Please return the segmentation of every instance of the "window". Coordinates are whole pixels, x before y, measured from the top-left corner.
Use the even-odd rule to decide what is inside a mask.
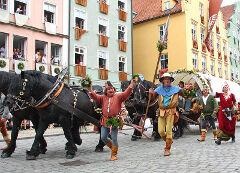
[[[160,26],[160,40],[163,40],[165,30],[166,24],[164,24]]]
[[[0,9],[5,10],[7,10],[7,0],[0,0]]]
[[[118,39],[121,40],[127,41],[126,33],[126,29],[125,26],[118,25]]]
[[[55,44],[51,44],[51,60],[52,64],[59,65],[60,65],[61,61],[61,52],[62,46],[60,45]]]
[[[125,66],[126,62],[126,58],[124,57],[119,57],[119,71],[123,71],[122,72],[126,71]]]
[[[85,65],[84,61],[86,54],[86,49],[82,47],[75,46],[75,64],[84,65]]]
[[[108,53],[107,52],[99,51],[97,53],[99,64],[99,68],[107,69],[107,65]]]
[[[222,77],[222,64],[220,63],[218,63],[218,71],[219,77]]]
[[[48,3],[44,3],[44,21],[47,22],[51,23],[55,23],[55,16],[56,10],[56,6]]]
[[[99,34],[101,35],[108,36],[108,32],[110,32],[108,30],[109,26],[108,28],[109,24],[108,20],[101,18],[100,17],[98,23],[99,21]]]
[[[161,55],[160,64],[161,62],[161,69],[165,69],[168,68],[168,54],[163,54],[165,55]]]
[[[227,66],[225,66],[224,74],[226,79],[228,79],[228,77]]]
[[[204,55],[202,58],[202,71],[205,72],[207,71],[207,66],[206,57]]]
[[[213,33],[212,31],[210,34],[210,48],[213,49],[214,42],[213,38],[214,40]]]
[[[170,1],[166,1],[165,3],[164,1],[164,10],[166,10],[170,9]]]
[[[231,80],[234,80],[234,72],[235,71],[231,70]]]
[[[192,38],[193,40],[197,40],[196,31],[196,25],[194,24],[192,24],[192,31],[191,29],[192,34]]]
[[[236,44],[236,39],[237,38],[233,37],[234,41],[234,44]]]
[[[221,51],[220,38],[217,38],[217,48],[218,52],[222,52]]]
[[[87,16],[85,11],[80,11],[82,10],[75,9],[75,25],[76,29],[77,27],[81,29],[87,30],[87,19],[86,21]]]
[[[201,43],[204,43],[205,35],[205,29],[203,28],[201,28]]]
[[[28,0],[15,0],[14,3],[14,12],[19,14],[26,15],[27,13],[27,4]]]
[[[200,16],[204,16],[204,7],[203,3],[199,3]]]
[[[193,53],[192,61],[193,65],[193,68],[196,69],[198,68],[198,55],[195,53]]]
[[[213,60],[211,60],[210,71],[211,69],[211,74],[214,75],[215,75],[215,61]]]
[[[224,55],[227,55],[226,42],[224,42],[223,45],[223,49]]]
[[[121,10],[126,11],[126,4],[124,0],[118,0],[118,8]]]

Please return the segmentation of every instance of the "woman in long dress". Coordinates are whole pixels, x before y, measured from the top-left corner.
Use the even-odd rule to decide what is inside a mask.
[[[236,107],[236,102],[235,95],[230,92],[229,86],[226,82],[223,87],[223,92],[221,93],[216,93],[216,97],[219,98],[220,98],[220,102],[218,116],[219,129],[218,132],[218,139],[214,142],[219,145],[220,145],[222,140],[226,141],[232,138],[232,142],[235,142],[235,132],[236,120],[237,120],[234,112]]]

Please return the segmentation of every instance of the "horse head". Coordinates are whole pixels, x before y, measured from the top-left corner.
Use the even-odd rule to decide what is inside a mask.
[[[16,75],[12,80],[9,86],[8,93],[6,101],[6,104],[10,107],[15,107],[16,109],[16,105],[20,109],[24,107],[24,108],[28,107],[32,105],[38,100],[46,94],[49,89],[52,85],[52,82],[49,80],[54,80],[49,76],[44,75],[40,72],[34,71],[22,71],[20,75]]]

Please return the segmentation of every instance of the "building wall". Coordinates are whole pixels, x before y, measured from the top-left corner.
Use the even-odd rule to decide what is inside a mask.
[[[126,70],[129,80],[132,73],[132,48],[131,41],[132,43],[131,32],[132,25],[131,16],[131,0],[127,0],[127,20],[128,21],[124,22],[118,19],[118,1],[114,0],[109,0],[109,6],[107,15],[103,14],[99,11],[99,1],[92,1],[88,0],[86,7],[76,4],[75,1],[72,1],[71,6],[71,17],[70,42],[71,40],[70,49],[70,61],[71,77],[74,82],[78,84],[80,77],[75,76],[74,72],[75,62],[75,46],[83,47],[86,49],[85,64],[87,69],[86,72],[92,79],[94,83],[102,85],[104,81],[99,79],[98,75],[99,63],[97,56],[97,51],[105,51],[109,52],[109,59],[107,63],[107,69],[109,70],[108,79],[119,89],[118,68],[118,60],[119,56],[123,56],[127,58],[127,65]],[[82,11],[86,12],[87,20],[87,31],[82,36],[80,40],[75,40],[75,13],[75,9],[78,9]],[[99,17],[105,19],[109,20],[109,32],[108,47],[103,47],[99,46],[98,23]],[[127,51],[123,52],[119,51],[118,46],[118,24],[126,26],[127,30]]]
[[[229,67],[228,63],[224,62],[223,43],[224,39],[226,42],[226,46],[227,48],[227,36],[221,12],[219,13],[219,17],[217,22],[216,22],[220,29],[220,34],[216,34],[216,24],[213,29],[214,41],[214,56],[210,56],[209,52],[204,53],[202,50],[201,36],[200,38],[201,27],[205,29],[204,36],[205,34],[204,40],[207,34],[208,18],[209,18],[208,14],[209,4],[208,0],[193,0],[189,1],[183,1],[182,4],[183,13],[171,14],[170,19],[168,33],[168,48],[162,54],[168,53],[168,71],[174,71],[178,69],[196,70],[208,73],[210,73],[210,65],[211,61],[215,61],[214,75],[220,77],[229,78]],[[161,18],[140,23],[134,25],[133,34],[134,56],[133,60],[134,64],[134,73],[140,73],[144,75],[147,80],[152,80],[158,56],[158,52],[156,46],[157,40],[158,42],[160,36],[159,31],[159,26],[165,23],[167,19],[166,17],[161,17]],[[193,22],[196,26],[196,39],[198,44],[198,48],[193,48],[192,30],[192,26]],[[221,45],[221,50],[222,60],[218,60],[218,54],[216,42],[217,37],[221,38],[220,39]],[[201,24],[200,9],[199,5],[200,1],[203,5],[204,24]],[[197,69],[194,68],[193,63],[193,53],[197,54]],[[203,71],[202,63],[203,59],[204,55],[206,58],[207,69]],[[220,61],[222,64],[222,76],[219,75],[218,70],[218,64]],[[226,70],[226,75],[224,73]]]
[[[235,82],[239,82],[240,76],[240,64],[239,66],[240,60],[240,39],[239,26],[240,22],[239,17],[240,19],[240,2],[237,2],[235,5],[235,11],[233,15],[232,16],[230,21],[228,21],[227,29],[229,46],[229,55],[231,63],[230,62],[231,68],[231,79],[235,81]]]
[[[167,20],[167,17],[165,17],[134,25],[133,30],[133,62],[134,66],[133,67],[134,74],[135,73],[143,74],[145,79],[151,81],[153,78],[156,66],[157,61],[159,54],[157,48],[157,43],[160,38],[160,26],[164,24]],[[162,53],[164,54],[168,53],[169,65],[169,71],[173,71],[173,70],[186,67],[187,63],[186,56],[186,39],[185,16],[182,12],[181,14],[171,15],[169,20],[168,41],[168,48]]]
[[[67,41],[63,42],[63,39],[68,39],[68,27],[65,26],[68,20],[68,15],[63,15],[63,8],[68,8],[68,3],[62,0],[50,0],[32,1],[28,1],[27,6],[27,12],[26,16],[22,15],[23,18],[27,17],[25,22],[23,22],[24,26],[19,26],[17,23],[16,16],[14,12],[14,1],[8,0],[8,6],[7,10],[0,9],[0,13],[3,15],[0,18],[0,33],[4,33],[7,34],[7,43],[6,50],[7,56],[10,60],[10,70],[14,69],[13,68],[13,40],[14,36],[20,36],[26,38],[25,45],[25,49],[26,69],[35,69],[35,42],[36,40],[44,42],[47,44],[46,49],[47,60],[48,70],[50,73],[51,49],[51,44],[56,44],[62,46],[61,54],[64,55],[65,59],[61,60],[66,63],[67,61],[68,43]],[[56,33],[47,33],[44,20],[44,4],[45,2],[56,6],[55,23]]]

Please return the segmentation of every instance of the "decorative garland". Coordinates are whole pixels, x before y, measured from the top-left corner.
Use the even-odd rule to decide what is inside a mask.
[[[157,48],[159,52],[161,52],[165,49],[167,48],[167,44],[162,42],[159,40],[157,43]]]
[[[2,68],[6,67],[6,62],[4,60],[0,60],[0,68]]]
[[[92,80],[91,79],[87,74],[86,77],[81,80],[80,81],[81,85],[83,88],[87,88],[91,87],[92,83]]]
[[[24,67],[24,63],[21,62],[17,64],[19,65],[17,66],[19,70],[23,70],[25,66]]]
[[[54,74],[55,73],[58,75],[60,72],[60,70],[57,66],[54,70]]]
[[[121,123],[119,119],[120,118],[114,117],[107,119],[106,124],[108,127],[112,127],[117,128],[121,125]]]
[[[39,65],[39,70],[40,72],[44,72],[45,70],[45,68],[42,64],[40,67]]]
[[[203,86],[208,86],[203,78],[198,74],[199,70],[192,70],[182,69],[178,69],[178,70],[174,72],[169,72],[172,74],[185,73],[190,74],[194,74],[199,80],[200,78],[201,83],[202,81]]]

